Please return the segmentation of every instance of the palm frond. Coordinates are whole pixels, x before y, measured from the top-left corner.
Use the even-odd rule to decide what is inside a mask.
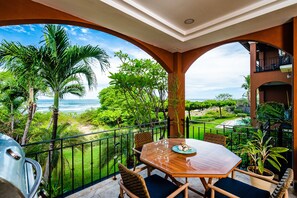
[[[70,93],[74,95],[80,96],[80,97],[84,95],[85,93],[85,89],[83,85],[79,84],[74,84],[66,86],[65,86],[63,90],[61,90],[60,95],[61,99],[66,93]]]

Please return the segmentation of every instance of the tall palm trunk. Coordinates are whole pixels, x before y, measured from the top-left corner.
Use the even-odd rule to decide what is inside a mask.
[[[29,97],[28,114],[27,119],[23,135],[22,140],[22,145],[26,144],[26,141],[30,126],[33,119],[36,108],[36,104],[34,102],[34,90],[33,88],[29,88]]]
[[[58,113],[59,113],[58,109],[54,108],[53,113],[53,128],[51,141],[49,147],[49,153],[47,159],[45,168],[44,173],[44,178],[46,182],[50,179],[50,174],[48,174],[52,171],[52,167],[50,162],[52,162],[53,152],[54,154],[55,141],[57,133],[58,119]]]
[[[53,118],[53,125],[52,136],[51,140],[49,147],[49,154],[47,158],[44,174],[44,178],[46,182],[50,179],[50,174],[48,174],[52,171],[52,167],[50,162],[52,162],[53,152],[54,154],[55,140],[57,135],[58,121],[58,117],[59,109],[58,111],[59,101],[59,95],[56,91],[54,98]],[[63,146],[62,144],[61,146]]]

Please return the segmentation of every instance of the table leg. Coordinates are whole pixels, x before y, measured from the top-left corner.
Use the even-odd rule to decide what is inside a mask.
[[[180,185],[181,183],[175,179],[175,178],[168,174],[167,173],[165,177],[167,180],[168,176],[172,181],[174,183],[177,185]]]
[[[206,192],[208,189],[208,185],[205,179],[206,178],[202,178],[202,176],[200,179],[205,189]]]
[[[188,185],[188,189],[198,194],[203,197],[205,196],[205,194],[189,186]]]
[[[200,192],[197,190],[189,186],[188,185],[188,189],[198,194],[203,197],[205,196],[204,193]],[[176,185],[179,185],[183,183],[181,183],[175,179],[173,179],[177,182]],[[188,182],[188,178],[186,176],[185,181],[186,179],[186,184]]]
[[[212,184],[212,178],[209,178],[208,180],[208,184]]]

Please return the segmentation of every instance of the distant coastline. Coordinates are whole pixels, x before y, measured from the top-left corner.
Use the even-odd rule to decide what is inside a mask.
[[[92,108],[96,108],[100,107],[100,101],[97,99],[61,99],[60,102],[59,110],[62,112],[73,112],[80,113],[84,112],[84,111]],[[50,107],[52,107],[53,103],[53,99],[38,99],[37,102],[37,112],[48,112],[50,111]],[[197,101],[201,102],[209,99],[185,99],[194,102],[192,101]]]
[[[98,99],[63,99],[61,100],[60,101],[59,110],[62,112],[75,112],[80,113],[92,108],[96,108],[100,107],[100,103]],[[38,99],[37,102],[37,112],[48,112],[50,111],[50,107],[52,107],[53,103],[53,99]]]
[[[193,102],[197,101],[202,102],[210,99],[185,99],[192,102]]]

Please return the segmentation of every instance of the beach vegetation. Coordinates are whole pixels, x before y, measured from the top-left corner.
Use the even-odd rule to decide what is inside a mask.
[[[246,90],[246,93],[243,94],[243,97],[246,97],[248,102],[248,105],[250,105],[250,80],[251,82],[250,77],[250,75],[243,76],[244,78],[244,82],[241,87],[242,88]]]
[[[128,121],[135,124],[140,125],[144,123],[150,123],[168,118],[165,104],[168,94],[167,72],[162,68],[160,64],[153,60],[149,59],[135,59],[130,57],[129,55],[120,51],[115,53],[115,56],[121,60],[121,64],[117,73],[110,73],[109,79],[111,79],[110,84],[113,90],[112,94],[118,96],[112,99],[117,100],[116,105],[120,103],[119,108],[131,116]],[[105,103],[104,98],[99,96],[100,102]],[[159,117],[159,112],[163,114],[162,118]]]
[[[0,65],[7,71],[11,72],[15,79],[16,85],[23,91],[22,98],[27,102],[26,106],[27,114],[27,119],[22,137],[21,143],[25,144],[31,123],[33,118],[36,111],[36,96],[39,91],[46,91],[46,86],[42,81],[40,76],[38,75],[40,67],[40,60],[38,57],[38,53],[39,49],[31,45],[27,46],[22,45],[21,43],[11,42],[4,40],[0,45]],[[10,123],[13,124],[13,122]]]
[[[108,56],[105,51],[97,46],[94,47],[89,45],[83,46],[73,46],[71,45],[65,29],[62,26],[49,24],[44,26],[44,39],[39,53],[41,61],[39,74],[52,93],[54,98],[53,111],[53,130],[51,139],[55,139],[58,125],[59,105],[59,100],[64,97],[65,94],[71,94],[79,96],[83,96],[85,93],[85,89],[81,77],[85,77],[89,88],[91,89],[96,83],[96,77],[94,72],[91,67],[92,60],[97,60],[103,71],[109,67]]]

